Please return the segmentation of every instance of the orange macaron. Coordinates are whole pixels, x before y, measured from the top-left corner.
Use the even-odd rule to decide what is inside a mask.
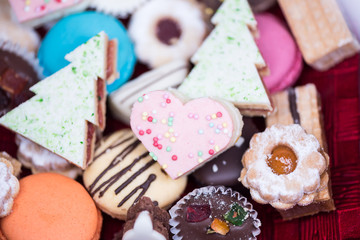
[[[20,190],[18,195],[14,202],[13,208],[10,215],[0,220],[0,239],[15,240],[25,239],[30,240],[48,239],[57,240],[71,239],[78,240],[94,240],[100,238],[100,234],[102,222],[102,217],[93,200],[83,186],[74,180],[55,173],[42,173],[28,176],[20,180]]]

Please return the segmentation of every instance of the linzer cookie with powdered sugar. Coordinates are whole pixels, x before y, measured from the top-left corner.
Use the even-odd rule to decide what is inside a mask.
[[[209,186],[200,188],[194,190],[177,202],[178,203],[169,210],[171,218],[169,222],[172,227],[171,231],[174,235],[173,240],[200,239],[212,240],[225,239],[256,239],[256,236],[260,234],[261,221],[257,218],[257,213],[247,199],[231,189],[220,186],[220,187]]]
[[[245,187],[249,188],[252,198],[259,203],[264,204],[268,203],[280,211],[284,219],[290,219],[318,213],[320,211],[330,211],[335,209],[331,197],[331,191],[329,187],[329,158],[314,135],[308,134],[299,124],[284,125],[276,124],[268,128],[263,132],[254,135],[250,142],[250,147],[244,155],[242,161],[244,167],[242,171],[239,179]]]
[[[95,153],[94,161],[85,171],[83,175],[83,180],[84,184],[100,209],[111,216],[122,220],[126,219],[128,209],[143,196],[149,197],[159,205],[159,207],[164,208],[172,204],[180,195],[184,191],[187,181],[187,177],[182,177],[177,180],[172,180],[151,157],[146,149],[136,137],[131,130],[125,129],[114,133],[102,140]]]

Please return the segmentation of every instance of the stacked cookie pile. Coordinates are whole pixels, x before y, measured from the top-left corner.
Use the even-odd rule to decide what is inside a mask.
[[[253,7],[245,0],[206,1],[200,0],[149,0],[115,1],[86,0],[74,1],[9,1],[0,0],[0,123],[7,134],[16,132],[17,160],[5,153],[0,154],[0,239],[109,239],[102,218],[108,215],[118,220],[120,230],[113,239],[255,239],[260,233],[261,222],[250,201],[272,205],[286,220],[335,210],[331,187],[328,149],[324,132],[320,98],[315,85],[311,84],[292,88],[301,73],[303,56],[307,64],[324,71],[359,51],[359,44],[351,34],[334,0],[306,2],[285,0],[279,1],[295,40],[282,21],[268,13],[254,14],[252,10],[270,6],[274,1],[252,2]],[[315,34],[313,30],[328,19],[328,24]],[[317,14],[319,21],[311,21],[308,14]],[[20,175],[21,164],[31,170]],[[304,28],[299,19],[306,19],[308,27]],[[119,19],[128,19],[125,27]],[[1,28],[10,23],[14,28]],[[41,41],[38,34],[46,32]]]

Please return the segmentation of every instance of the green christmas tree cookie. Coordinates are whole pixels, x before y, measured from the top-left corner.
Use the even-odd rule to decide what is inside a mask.
[[[13,131],[18,133],[66,159],[81,168],[85,168],[92,159],[95,139],[95,132],[96,126],[103,130],[105,126],[105,107],[106,93],[105,87],[107,60],[107,51],[108,39],[105,33],[101,32],[73,51],[65,56],[66,60],[70,61],[69,65],[30,88],[31,91],[35,93],[35,96],[11,111],[0,119],[0,124]]]
[[[266,71],[267,66],[255,43],[252,33],[256,32],[256,22],[249,6],[246,0],[226,0],[217,11],[213,17],[212,22],[217,25],[194,55],[191,60],[196,65],[179,88],[177,89],[190,98],[197,98],[207,96],[221,98],[233,102],[240,110],[242,114],[251,116],[258,115],[264,116],[273,109],[266,89],[262,81],[259,71]]]

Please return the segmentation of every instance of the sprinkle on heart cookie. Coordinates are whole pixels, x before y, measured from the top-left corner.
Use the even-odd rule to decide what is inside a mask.
[[[171,178],[175,179],[194,170],[230,147],[234,144],[241,134],[243,124],[242,117],[237,109],[230,103],[209,98],[201,98],[185,103],[173,92],[163,91],[156,91],[139,97],[133,107],[131,117],[131,127],[134,132],[148,150],[151,157],[159,162],[164,170],[169,174]]]

